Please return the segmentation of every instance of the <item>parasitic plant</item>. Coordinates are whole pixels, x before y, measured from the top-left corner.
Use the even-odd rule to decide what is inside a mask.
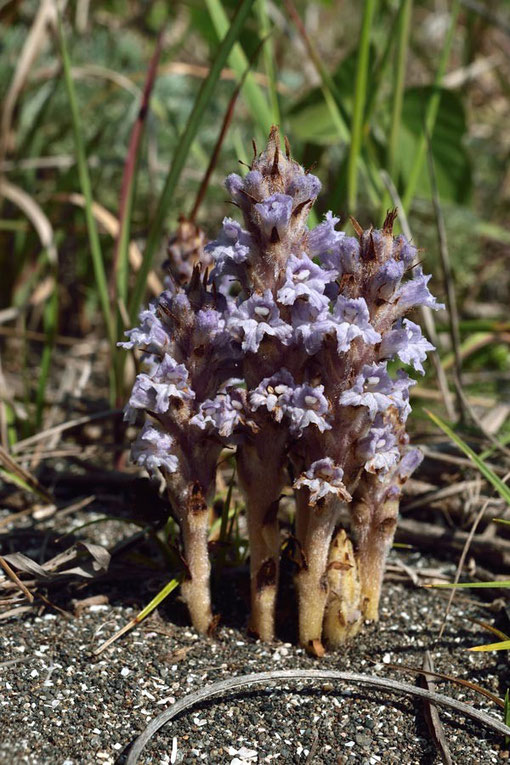
[[[196,266],[188,282],[170,278],[169,287],[140,317],[140,326],[130,331],[124,347],[143,350],[147,369],[136,378],[125,416],[132,423],[141,409],[146,421],[131,452],[136,463],[164,475],[174,515],[180,523],[186,572],[183,592],[195,629],[205,633],[213,619],[209,586],[208,521],[218,459],[223,446],[235,447],[240,488],[245,498],[250,549],[251,587],[251,629],[264,640],[273,640],[281,544],[277,511],[282,490],[290,484],[295,492],[295,537],[300,565],[295,578],[300,642],[311,651],[322,652],[322,640],[335,647],[358,632],[364,619],[376,620],[386,557],[393,540],[402,485],[421,461],[420,451],[409,447],[406,427],[412,378],[390,361],[398,360],[422,373],[426,353],[433,348],[407,314],[418,306],[440,308],[427,286],[429,279],[415,263],[417,249],[402,236],[393,237],[394,213],[389,213],[381,230],[363,229],[354,221],[356,238],[335,229],[339,220],[330,213],[311,231],[307,226],[308,215],[320,190],[320,182],[291,158],[289,147],[282,153],[278,130],[273,127],[265,150],[254,158],[247,176],[229,175],[225,187],[243,216],[243,224],[225,217],[219,237],[205,248],[210,270]]]

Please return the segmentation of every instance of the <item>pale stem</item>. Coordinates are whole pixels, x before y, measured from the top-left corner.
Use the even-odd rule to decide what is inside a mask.
[[[378,504],[377,495],[371,497],[368,493],[352,505],[352,529],[357,541],[357,550],[356,555],[361,586],[361,597],[363,614],[365,619],[377,621],[379,613],[379,602],[387,555],[391,547],[396,527],[399,507],[398,501],[393,500]]]
[[[296,587],[298,596],[299,618],[299,635],[300,643],[310,651],[315,652],[321,645],[322,630],[324,614],[328,593],[327,570],[329,547],[337,516],[337,504],[336,499],[327,501],[323,506],[309,506],[309,518],[305,536],[301,543],[302,547],[303,561],[302,568],[296,577]]]
[[[328,575],[329,591],[324,624],[324,634],[329,646],[336,647],[341,645],[360,631],[362,621],[361,605],[360,601],[361,593],[357,562],[355,557],[352,543],[344,529],[340,529],[335,536],[331,544],[328,565]]]
[[[279,522],[277,517],[279,496],[284,482],[280,460],[272,449],[261,453],[253,445],[242,445],[238,451],[238,468],[239,484],[246,499],[246,504],[250,550],[251,630],[264,641],[273,641],[275,633],[275,615],[279,576],[280,544]]]
[[[211,624],[212,618],[210,584],[210,563],[208,551],[208,536],[209,528],[208,509],[205,505],[201,510],[184,513],[180,519],[180,525],[184,550],[184,554],[190,577],[183,582],[181,588],[182,594],[188,608],[193,626],[199,633],[206,634]]]

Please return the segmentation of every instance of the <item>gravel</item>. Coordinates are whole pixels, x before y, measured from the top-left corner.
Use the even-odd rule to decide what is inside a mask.
[[[250,640],[245,630],[229,625],[228,607],[216,639],[200,637],[189,628],[175,623],[180,611],[174,600],[97,657],[91,652],[137,613],[139,609],[113,598],[111,603],[88,607],[73,619],[49,610],[37,616],[2,621],[0,636],[0,764],[75,765],[122,763],[124,750],[148,722],[175,700],[208,684],[237,675],[274,669],[317,668],[319,662],[291,643],[263,644]],[[333,765],[418,764],[440,762],[425,721],[422,703],[406,697],[385,695],[368,688],[298,683],[294,685],[252,689],[224,698],[216,698],[189,711],[158,732],[142,755],[141,763],[225,763],[235,765],[271,762]],[[391,670],[387,664],[398,663],[422,667],[425,648],[430,649],[436,669],[471,680],[502,697],[510,683],[507,654],[469,653],[467,647],[488,641],[487,633],[464,617],[469,616],[488,620],[487,612],[459,597],[441,641],[436,638],[446,605],[437,592],[389,582],[385,586],[379,625],[368,625],[360,638],[340,652],[325,655],[320,667],[383,675],[414,683],[413,676]],[[488,764],[509,759],[503,739],[452,712],[439,711],[454,762]],[[502,710],[470,689],[439,683],[437,689],[501,718]],[[406,559],[409,566],[431,566],[431,562],[413,554]]]

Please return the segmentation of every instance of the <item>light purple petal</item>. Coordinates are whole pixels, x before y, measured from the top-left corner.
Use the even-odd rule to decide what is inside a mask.
[[[136,440],[132,445],[131,456],[134,462],[139,465],[146,468],[150,473],[154,473],[157,468],[161,468],[170,473],[177,472],[179,464],[177,456],[172,451],[174,440],[169,434],[149,422],[145,423]]]
[[[365,471],[372,473],[378,473],[382,475],[386,474],[391,468],[395,466],[400,457],[400,453],[397,444],[396,436],[390,426],[384,424],[380,415],[378,415],[367,435],[358,442],[357,446],[357,450],[360,456],[365,462]]]
[[[327,419],[330,409],[328,401],[323,394],[324,386],[320,385],[314,387],[306,383],[295,388],[292,393],[289,403],[284,407],[284,411],[290,420],[290,429],[291,433],[298,436],[302,435],[304,429],[311,425],[315,425],[321,433],[332,428]]]
[[[266,290],[263,295],[255,293],[248,299],[240,304],[232,313],[227,322],[227,327],[234,337],[242,341],[242,351],[256,353],[262,341],[266,335],[276,338],[284,344],[289,344],[292,337],[292,327],[280,318],[279,310],[270,290]]]
[[[171,340],[170,334],[157,315],[157,303],[151,303],[148,308],[142,311],[139,316],[140,326],[125,332],[129,339],[128,341],[118,343],[119,346],[126,349],[141,348],[148,353],[160,354],[165,352],[169,345]]]
[[[426,306],[432,309],[437,310],[444,308],[444,304],[438,304],[436,299],[430,292],[427,285],[431,277],[430,275],[424,275],[422,270],[419,266],[414,269],[415,277],[411,280],[402,285],[396,294],[394,300],[402,311],[406,311],[419,306]]]
[[[306,300],[320,310],[324,307],[323,293],[326,285],[335,279],[337,272],[324,270],[314,262],[304,253],[300,258],[292,254],[287,262],[285,283],[278,292],[277,299],[282,305],[293,305],[298,298]]]
[[[394,384],[387,372],[386,363],[376,365],[365,365],[361,373],[357,378],[353,387],[340,395],[339,403],[345,406],[366,406],[369,410],[370,416],[373,420],[377,414],[384,411],[393,404],[392,395],[394,392]]]
[[[248,398],[252,411],[255,411],[261,407],[265,407],[272,415],[277,422],[281,421],[290,401],[292,393],[295,387],[294,379],[288,369],[282,368],[278,373],[261,381],[257,387],[248,393]]]
[[[421,329],[418,325],[405,318],[395,329],[389,331],[384,337],[381,343],[380,350],[380,358],[392,358],[396,354],[403,363],[411,365],[420,373],[424,375],[424,369],[422,363],[426,358],[428,352],[435,349],[433,345],[425,338],[423,337]]]
[[[190,424],[198,427],[203,430],[215,430],[223,437],[230,437],[237,425],[245,423],[245,409],[242,391],[232,390],[233,391],[220,393],[213,399],[208,399],[200,404],[198,413],[191,418]]]
[[[294,489],[308,488],[310,495],[309,505],[314,505],[321,499],[325,498],[329,494],[339,497],[345,501],[350,502],[352,498],[348,492],[342,480],[344,474],[342,468],[334,464],[332,458],[323,458],[312,463],[309,469],[296,480],[293,486]]]
[[[262,229],[267,238],[271,240],[273,229],[277,231],[279,238],[282,239],[289,223],[292,211],[293,201],[292,197],[284,194],[276,193],[256,204],[254,206],[259,215]]]

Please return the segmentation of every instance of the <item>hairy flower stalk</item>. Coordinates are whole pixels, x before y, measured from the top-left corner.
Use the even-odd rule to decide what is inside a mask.
[[[389,213],[382,230],[356,228],[356,238],[335,229],[339,220],[330,213],[311,231],[307,225],[308,214],[320,190],[320,182],[291,158],[288,144],[282,153],[278,131],[273,127],[265,151],[255,157],[246,176],[229,175],[225,185],[244,222],[225,217],[218,238],[206,246],[201,275],[196,266],[190,279],[174,265],[169,289],[142,315],[140,327],[130,331],[125,347],[141,349],[147,368],[137,377],[125,416],[133,422],[139,409],[145,412],[146,424],[132,450],[135,462],[164,475],[175,515],[181,527],[188,578],[183,590],[195,628],[204,631],[210,623],[207,503],[213,491],[219,454],[224,445],[236,450],[239,486],[245,497],[250,543],[252,630],[265,640],[273,640],[279,575],[280,542],[278,506],[282,490],[293,487],[296,500],[295,534],[300,562],[296,578],[300,642],[312,651],[320,652],[322,639],[334,647],[356,634],[364,619],[376,619],[386,556],[393,539],[402,485],[419,463],[419,452],[409,448],[405,427],[410,410],[409,390],[414,381],[399,364],[422,373],[427,352],[433,348],[407,314],[419,305],[440,308],[428,289],[428,279],[415,263],[416,249],[401,236],[392,236],[394,213]]]

